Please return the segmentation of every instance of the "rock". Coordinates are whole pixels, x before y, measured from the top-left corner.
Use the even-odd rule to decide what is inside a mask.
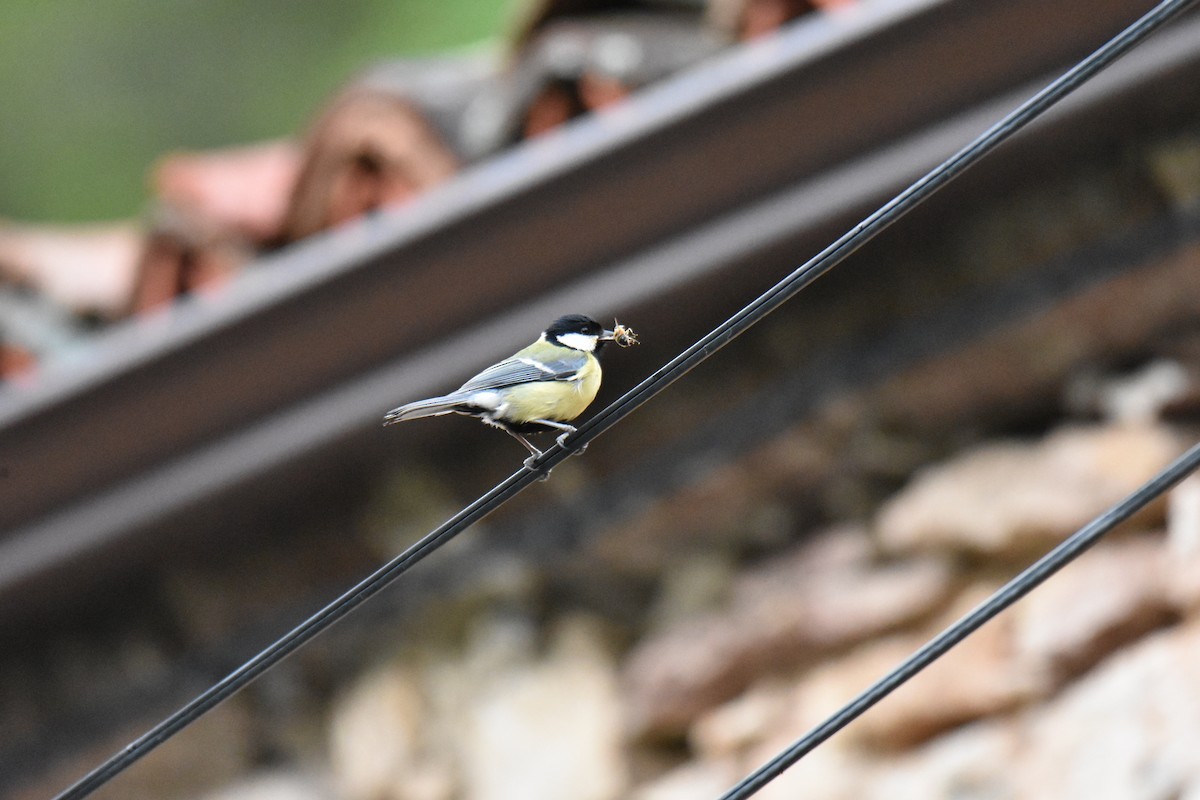
[[[204,152],[182,152],[169,154],[158,161],[151,172],[151,182],[155,195],[168,205],[193,212],[221,227],[245,236],[258,243],[270,242],[279,236],[285,210],[299,173],[301,157],[300,147],[291,141],[277,140]]]
[[[1161,417],[1164,410],[1177,404],[1192,394],[1196,388],[1187,368],[1178,361],[1162,359],[1146,365],[1132,374],[1116,377],[1084,374],[1067,386],[1066,404],[1082,415],[1100,414],[1103,418],[1111,422],[1140,425],[1152,424]]]
[[[136,800],[192,795],[207,787],[220,786],[237,780],[251,769],[256,735],[252,709],[244,698],[239,696],[218,705],[193,724],[140,760],[136,766],[116,778],[108,787],[111,797]],[[125,731],[120,737],[122,746],[147,730],[150,724],[144,724],[137,730]],[[88,758],[87,768],[93,768],[100,760],[93,756]],[[115,752],[116,747],[106,747],[105,758]]]
[[[982,627],[958,646],[890,694],[848,728],[842,735],[864,748],[889,752],[904,750],[963,724],[1016,708],[1046,694],[1050,690],[1043,673],[1024,661],[1016,650],[1013,639],[1014,620],[1011,615],[1002,615]],[[904,635],[869,644],[841,659],[825,664],[805,679],[798,689],[802,725],[810,728],[884,676],[926,643],[932,635],[968,611],[990,594],[990,587],[980,587],[965,593],[951,613],[930,630],[918,635]]]
[[[796,764],[755,796],[769,798],[900,800],[934,798],[1061,800],[1148,800],[1195,797],[1200,790],[1200,683],[1200,624],[1155,633],[1107,662],[1056,697],[1020,716],[999,716],[954,730],[895,756],[864,758],[861,727],[901,693],[902,689]],[[779,721],[744,762],[743,774],[767,761],[808,730],[810,720],[789,719]],[[809,708],[808,714],[817,722],[830,708]],[[837,700],[822,705],[839,705],[851,696],[839,691]],[[835,675],[848,665],[831,664],[826,672]],[[698,762],[711,765],[729,762],[726,757]],[[971,666],[959,663],[956,673],[967,673]],[[801,689],[812,700],[812,683]],[[926,671],[913,682],[933,674]]]
[[[146,219],[146,238],[136,263],[136,278],[128,301],[128,312],[138,314],[156,311],[186,295],[212,291],[226,284],[250,263],[254,255],[254,247],[235,233],[190,210],[160,205],[152,208]]]
[[[1027,798],[1031,800],[1142,800],[1192,797],[1200,788],[1200,669],[1200,626],[1192,625],[1155,634],[1108,661],[1059,696],[1019,717],[1000,717],[958,729],[891,759],[875,759],[855,797],[867,800],[904,800],[908,798]],[[805,798],[831,796],[810,781],[804,791]],[[876,712],[871,711],[843,733],[852,734]],[[838,743],[837,736],[813,754]]]
[[[462,740],[463,797],[472,800],[560,800],[566,796],[580,800],[608,800],[622,795],[626,783],[619,701],[613,665],[597,630],[586,622],[576,620],[563,625],[547,658],[501,670],[483,680],[457,734]]]
[[[1172,490],[1168,497],[1168,508],[1169,592],[1174,603],[1184,613],[1196,614],[1200,609],[1200,476],[1193,474]]]
[[[324,786],[324,782],[320,777],[298,773],[286,772],[273,772],[250,777],[214,793],[204,795],[202,800],[335,800],[336,796]]]
[[[735,569],[732,558],[719,554],[709,553],[680,558],[664,572],[656,600],[648,615],[650,629],[664,630],[702,613],[708,612],[723,602],[727,602]]]
[[[628,657],[623,674],[631,731],[636,737],[678,738],[701,713],[735,696],[759,677],[772,672],[793,671],[836,649],[840,649],[924,617],[944,602],[954,587],[950,570],[941,560],[915,559],[872,567],[852,560],[844,569],[812,570],[803,548],[792,555],[775,560],[737,583],[727,610],[699,617],[641,642]]]
[[[1014,761],[1019,780],[1014,796],[1036,800],[1155,800],[1196,796],[1200,789],[1200,649],[1200,624],[1160,632],[1110,660],[1052,702],[1028,724],[1022,749]]]
[[[350,800],[493,800],[503,798],[609,800],[622,794],[626,778],[615,670],[600,626],[586,619],[569,619],[559,624],[546,655],[538,654],[537,633],[531,619],[501,614],[479,621],[462,651],[425,651],[379,668],[337,701],[333,715],[330,758],[338,796]]]
[[[655,576],[683,557],[698,550],[735,550],[749,546],[759,550],[780,545],[793,537],[796,526],[794,515],[758,481],[756,473],[740,461],[714,468],[678,491],[659,499],[632,517],[623,519],[590,542],[592,556],[608,568],[646,577]]]
[[[1167,588],[1167,559],[1162,537],[1140,536],[1135,538],[1101,542],[1022,599],[1009,613],[1014,615],[1015,646],[1018,656],[1045,673],[1055,685],[1095,664],[1114,650],[1171,621],[1175,614]]]
[[[742,776],[736,766],[730,762],[699,761],[689,763],[635,789],[630,796],[631,800],[693,800],[700,798],[719,796],[733,786]]]
[[[874,709],[789,770],[756,797],[855,798],[859,800],[923,800],[927,798],[1062,800],[1149,800],[1195,798],[1200,790],[1200,665],[1200,626],[1194,624],[1156,633],[1108,661],[1055,698],[1021,716],[1001,716],[957,729],[897,756],[865,760],[855,756],[852,747],[856,727],[868,722]],[[799,727],[762,746],[755,764],[764,762],[805,731]]]
[[[702,715],[689,730],[689,742],[700,758],[711,761],[742,755],[753,746],[757,746],[774,731],[788,726],[792,719],[790,711],[795,701],[794,686],[768,681],[759,683],[737,698]]]
[[[336,704],[330,727],[330,760],[339,797],[349,800],[449,800],[455,787],[451,765],[429,754],[429,711],[419,679],[411,670],[392,665],[364,677]]]
[[[985,445],[950,462],[922,471],[908,487],[884,506],[875,523],[881,545],[891,552],[952,549],[990,556],[1020,557],[1047,549],[1134,490],[1181,452],[1180,440],[1168,430],[1153,425],[1089,428],[1066,428],[1035,444],[1011,442]],[[1161,506],[1140,515],[1144,524],[1161,518]]]
[[[873,776],[873,762],[862,757],[841,738],[834,737],[790,767],[755,794],[755,800],[794,800],[799,797],[808,800],[861,800]],[[766,741],[761,748],[747,758],[744,773],[749,774],[782,752],[806,731],[781,731],[779,738]]]
[[[913,752],[881,763],[861,796],[862,800],[926,800],[930,798],[953,798],[957,800],[995,800],[1015,797],[1012,790],[1012,766],[1016,761],[1020,740],[1014,722],[1002,719],[969,725],[946,734]]]
[[[118,318],[126,312],[136,279],[136,266],[143,243],[141,233],[134,222],[121,222],[80,225],[38,226],[17,225],[0,221],[0,283],[13,282],[31,287],[74,313],[94,313],[106,318]]]
[[[279,226],[282,240],[292,242],[379,209],[397,207],[455,175],[461,164],[417,97],[399,86],[387,86],[371,81],[358,81],[337,93],[310,128],[285,205]]]

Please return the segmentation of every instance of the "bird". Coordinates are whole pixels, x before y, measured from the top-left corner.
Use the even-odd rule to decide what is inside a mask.
[[[558,318],[544,330],[536,341],[512,355],[486,368],[449,394],[408,403],[391,410],[384,417],[384,426],[407,420],[453,413],[477,417],[487,424],[505,431],[519,441],[531,454],[524,463],[528,469],[543,452],[527,439],[525,434],[549,430],[561,431],[557,441],[563,447],[565,438],[578,430],[569,422],[580,415],[595,398],[601,383],[602,372],[597,355],[609,341],[625,348],[639,342],[632,329],[615,322],[613,331],[606,329],[591,317],[580,314],[569,314]]]

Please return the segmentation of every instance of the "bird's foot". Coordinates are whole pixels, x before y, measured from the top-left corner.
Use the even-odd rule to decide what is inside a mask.
[[[567,438],[576,432],[574,429],[561,434],[556,438],[556,442],[561,448],[569,450],[573,449],[566,443]],[[573,454],[580,455],[586,451],[588,445],[585,443],[572,450]]]
[[[536,462],[543,454],[540,450],[539,452],[532,454],[524,460],[523,465],[525,468],[531,471],[537,471]],[[547,470],[538,477],[538,481],[545,481],[549,479],[552,468]]]

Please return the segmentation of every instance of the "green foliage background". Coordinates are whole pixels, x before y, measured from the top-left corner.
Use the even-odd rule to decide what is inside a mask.
[[[514,0],[6,0],[0,6],[0,218],[46,221],[83,221],[126,217],[139,213],[146,199],[146,172],[157,156],[170,151],[248,142],[300,132],[328,94],[360,68],[382,58],[422,54],[470,45],[502,34],[510,21]]]

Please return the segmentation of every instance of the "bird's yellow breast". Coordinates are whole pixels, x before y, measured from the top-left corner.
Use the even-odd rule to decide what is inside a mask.
[[[601,382],[601,369],[598,361],[589,354],[585,363],[572,381],[546,381],[518,385],[507,390],[505,399],[510,405],[505,417],[513,422],[522,423],[540,419],[546,419],[559,422],[568,422],[581,414],[595,398]]]

